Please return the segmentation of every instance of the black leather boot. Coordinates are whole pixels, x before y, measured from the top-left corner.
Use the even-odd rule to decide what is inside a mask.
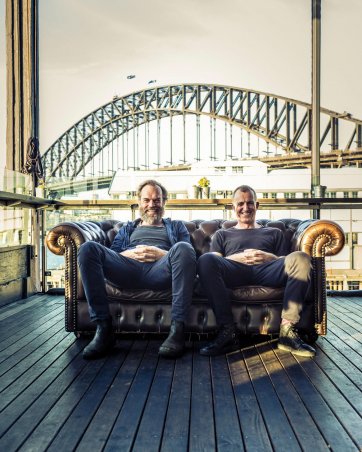
[[[200,349],[200,354],[204,356],[215,356],[228,353],[237,350],[239,347],[239,333],[237,328],[234,323],[232,324],[224,325],[221,327],[215,340],[208,344],[204,347]]]
[[[180,321],[172,320],[171,325],[170,332],[167,338],[159,348],[159,356],[166,358],[177,358],[183,355],[185,349],[184,330],[184,323]]]
[[[109,319],[101,320],[96,321],[97,327],[95,335],[93,339],[84,349],[83,354],[83,358],[88,360],[97,359],[101,358],[107,355],[113,347],[115,343],[115,339],[112,327],[112,320],[110,317]]]
[[[300,337],[296,328],[293,324],[286,324],[280,326],[280,331],[278,345],[277,344],[278,349],[290,352],[295,355],[307,357],[315,357],[316,353],[315,349],[311,346],[305,343]]]

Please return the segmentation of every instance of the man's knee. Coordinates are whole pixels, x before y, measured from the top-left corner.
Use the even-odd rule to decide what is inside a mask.
[[[198,271],[200,275],[204,273],[210,274],[210,272],[212,272],[216,271],[219,267],[218,262],[219,264],[219,256],[213,253],[204,253],[204,254],[200,256],[197,263]]]
[[[285,261],[285,270],[287,274],[291,275],[296,278],[302,280],[309,280],[312,267],[311,262],[311,257],[304,252],[300,251],[295,251],[286,256]]]
[[[196,260],[196,255],[195,251],[193,247],[190,243],[186,242],[178,242],[172,246],[169,252],[171,257],[180,258],[186,257],[192,259],[192,260]]]
[[[96,242],[92,241],[90,241],[83,243],[80,247],[78,253],[78,261],[80,264],[85,263],[88,261],[90,257],[99,252],[102,245]]]

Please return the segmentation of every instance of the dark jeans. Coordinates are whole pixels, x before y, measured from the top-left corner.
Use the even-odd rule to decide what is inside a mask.
[[[172,319],[184,322],[192,299],[193,286],[196,272],[196,254],[191,244],[184,242],[177,242],[164,257],[153,263],[144,263],[125,257],[96,242],[88,241],[80,247],[78,255],[78,262],[89,309],[91,321],[109,318],[110,315],[105,285],[105,279],[121,288],[128,289],[149,289],[160,290],[172,288]]]
[[[201,256],[198,261],[198,271],[201,283],[215,314],[218,326],[234,323],[229,294],[229,289],[247,285],[256,285],[274,287],[285,287],[283,303],[282,318],[295,323],[299,321],[305,297],[309,287],[311,272],[311,259],[305,252],[296,251],[282,258],[261,265],[247,265],[233,261],[212,253],[207,253]]]

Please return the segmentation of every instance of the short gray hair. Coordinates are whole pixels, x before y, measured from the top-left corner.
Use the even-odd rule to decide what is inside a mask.
[[[165,202],[168,198],[168,193],[165,187],[160,183],[155,180],[151,179],[143,182],[139,185],[137,191],[137,195],[138,199],[140,199],[142,190],[145,186],[149,185],[151,186],[160,188],[162,192],[162,197]]]
[[[243,192],[243,193],[247,192],[252,193],[255,201],[257,200],[257,196],[256,192],[251,186],[247,185],[239,185],[233,192],[233,193],[232,197],[234,198],[236,193],[239,191]]]

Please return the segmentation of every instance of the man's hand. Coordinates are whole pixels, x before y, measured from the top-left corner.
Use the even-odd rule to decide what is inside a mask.
[[[121,254],[129,258],[136,260],[140,262],[154,262],[160,259],[167,254],[167,251],[161,249],[155,246],[139,245],[135,248],[130,250],[126,250],[120,253]]]
[[[234,254],[226,257],[229,259],[237,262],[242,263],[249,265],[257,265],[276,260],[278,257],[271,253],[270,253],[255,249],[248,249],[243,252]]]

